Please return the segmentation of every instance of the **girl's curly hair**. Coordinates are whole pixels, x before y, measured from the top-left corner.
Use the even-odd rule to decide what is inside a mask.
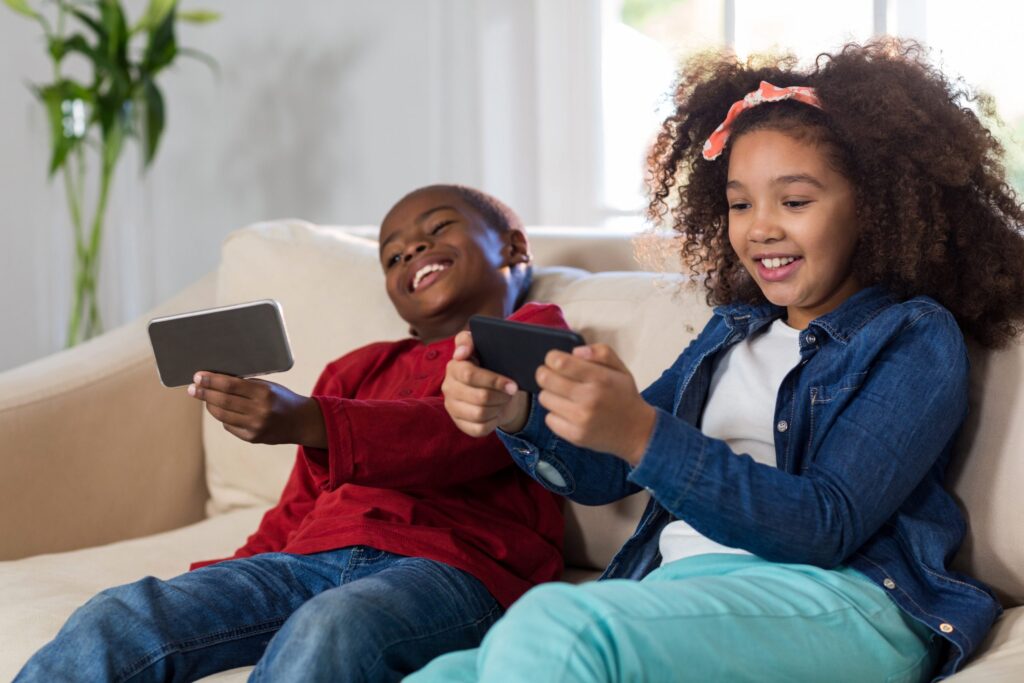
[[[668,219],[679,234],[683,263],[694,273],[705,273],[708,303],[765,302],[764,296],[743,267],[728,240],[728,207],[725,190],[731,143],[749,130],[772,129],[821,144],[835,167],[853,184],[861,234],[852,266],[861,285],[881,284],[901,298],[928,294],[952,312],[964,332],[986,347],[1004,346],[1021,331],[1024,314],[1024,210],[1005,178],[1002,147],[965,102],[975,102],[984,115],[996,117],[990,99],[972,94],[927,62],[924,48],[915,42],[886,38],[863,44],[849,44],[834,54],[820,54],[813,67],[801,70],[792,56],[759,57],[743,63],[723,52],[699,55],[685,65],[674,94],[675,112],[665,121],[648,157],[649,219],[656,223]],[[815,87],[822,110],[789,100],[752,107],[736,119],[723,155],[713,162],[702,159],[702,146],[734,102],[757,88],[762,79],[780,87],[796,85]]]

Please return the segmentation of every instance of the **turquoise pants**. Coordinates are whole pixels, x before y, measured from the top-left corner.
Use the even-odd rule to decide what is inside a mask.
[[[440,656],[419,672],[405,679],[409,683],[451,683],[483,681],[536,683],[563,682],[753,681],[912,682],[927,680],[938,663],[939,643],[927,628],[906,617],[881,588],[853,569],[824,570],[813,566],[771,563],[749,555],[713,554],[687,558],[661,567],[641,581],[613,580],[576,585],[557,583],[541,585],[528,592],[491,628],[479,648]]]

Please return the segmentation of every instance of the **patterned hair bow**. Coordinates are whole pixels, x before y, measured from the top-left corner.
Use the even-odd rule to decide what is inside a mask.
[[[758,89],[749,93],[742,99],[735,102],[730,108],[724,120],[709,137],[704,144],[702,153],[704,158],[710,161],[718,158],[722,153],[730,134],[730,129],[733,122],[743,111],[767,102],[773,102],[791,99],[822,109],[822,105],[814,89],[809,87],[795,86],[780,88],[762,80]]]

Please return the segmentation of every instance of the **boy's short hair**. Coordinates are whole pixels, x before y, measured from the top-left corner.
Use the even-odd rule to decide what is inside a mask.
[[[427,191],[446,191],[454,193],[481,215],[488,226],[501,233],[506,233],[513,230],[525,231],[522,220],[514,210],[496,197],[472,187],[458,184],[435,184],[414,190],[411,194]],[[522,270],[519,293],[516,304],[517,308],[525,302],[527,293],[532,284],[533,264],[528,262]]]

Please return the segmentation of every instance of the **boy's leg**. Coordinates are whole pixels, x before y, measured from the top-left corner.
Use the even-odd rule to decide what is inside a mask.
[[[909,623],[883,591],[852,570],[829,571],[807,566],[771,564],[752,556],[711,555],[687,559],[662,567],[642,582],[609,581],[576,586],[553,584],[537,587],[524,596],[487,635],[476,659],[477,680],[540,683],[547,681],[818,681],[826,673],[829,681],[920,681],[934,668],[938,650],[925,628]],[[412,680],[422,683],[437,680],[430,667]]]
[[[397,681],[442,653],[475,647],[503,611],[481,582],[466,573],[439,562],[360,548],[355,550],[350,570],[343,585],[320,594],[298,609],[274,637],[252,675],[251,681]]]
[[[348,549],[304,557],[275,553],[216,564],[164,581],[149,577],[137,582],[103,591],[75,612],[52,641],[32,656],[15,681],[163,681],[192,680],[218,671],[256,663],[273,634],[295,609],[319,592],[335,586],[349,553]]]

